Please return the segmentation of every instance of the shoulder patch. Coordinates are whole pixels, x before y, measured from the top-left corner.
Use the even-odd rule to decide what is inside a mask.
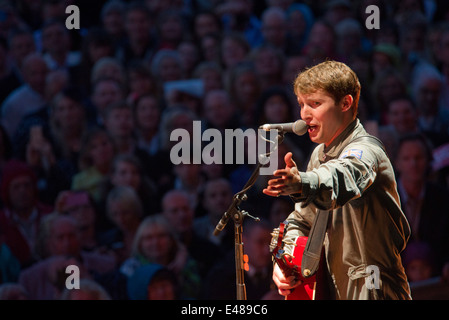
[[[345,151],[340,155],[339,159],[342,159],[348,157],[355,157],[361,160],[363,151],[359,149],[349,149]]]

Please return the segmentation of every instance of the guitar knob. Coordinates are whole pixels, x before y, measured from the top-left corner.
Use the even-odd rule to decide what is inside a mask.
[[[312,272],[308,269],[305,269],[303,272],[303,273],[305,277],[309,277],[311,273]]]

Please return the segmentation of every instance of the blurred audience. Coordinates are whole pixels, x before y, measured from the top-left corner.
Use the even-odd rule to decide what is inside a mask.
[[[402,206],[413,230],[403,262],[411,282],[439,276],[449,279],[449,221],[446,203],[449,185],[449,6],[443,1],[262,1],[240,0],[208,1],[135,1],[113,0],[77,3],[81,9],[81,28],[69,30],[65,27],[67,1],[0,1],[0,241],[1,299],[112,299],[197,299],[215,281],[203,282],[210,270],[218,270],[217,279],[224,273],[231,278],[213,289],[234,298],[232,281],[234,240],[231,221],[217,237],[213,235],[214,228],[232,202],[232,195],[242,189],[256,165],[248,161],[254,157],[256,140],[247,136],[242,143],[226,141],[231,130],[257,130],[261,124],[292,122],[301,117],[292,85],[298,72],[328,59],[343,61],[355,70],[362,84],[358,116],[369,132],[382,139],[394,164]],[[264,249],[269,228],[277,227],[293,208],[288,198],[269,199],[259,190],[269,176],[262,176],[246,194],[248,198],[241,208],[270,222],[245,228],[244,235],[250,263],[247,279],[248,288],[253,287],[252,276],[267,257]],[[169,236],[174,251],[160,260],[150,255],[160,249],[147,243],[149,255],[134,256],[133,245],[141,240],[139,233],[146,219],[153,221],[151,226]],[[287,135],[277,151],[278,166],[283,167],[283,154],[291,150],[299,167],[305,167],[313,145],[307,136]],[[75,291],[64,288],[63,268],[70,264],[79,265],[82,272],[81,289]],[[367,5],[378,5],[381,18],[381,29],[367,29]],[[249,288],[251,299],[278,299],[276,292],[271,291],[267,280],[256,294]],[[131,278],[121,272],[128,259],[142,264]],[[219,141],[203,134],[207,128],[221,133],[223,150],[212,149]],[[94,268],[84,255],[93,254],[95,262],[104,261],[102,268]],[[54,215],[65,219],[60,230],[52,229]],[[181,142],[176,130],[188,135]],[[59,241],[61,249],[49,249]],[[38,228],[49,216],[45,229]],[[242,164],[236,162],[242,155],[246,162]],[[40,240],[53,238],[45,246]],[[232,154],[233,163],[224,160]]]

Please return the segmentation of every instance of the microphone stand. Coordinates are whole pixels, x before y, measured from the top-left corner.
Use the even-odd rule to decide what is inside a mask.
[[[258,217],[251,216],[249,213],[239,208],[240,204],[248,199],[246,192],[253,186],[260,174],[260,168],[267,164],[271,154],[284,139],[284,132],[279,130],[275,142],[269,153],[260,156],[265,157],[266,164],[261,164],[260,158],[255,169],[242,190],[237,193],[233,196],[233,201],[218,223],[213,233],[216,236],[222,231],[230,219],[234,220],[235,258],[236,278],[237,300],[247,300],[244,278],[244,254],[242,237],[243,231],[243,222],[245,217],[248,216],[256,221],[261,221]]]

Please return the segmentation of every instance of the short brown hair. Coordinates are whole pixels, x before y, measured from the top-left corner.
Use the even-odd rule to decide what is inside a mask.
[[[320,89],[325,91],[331,95],[337,103],[340,102],[343,97],[349,94],[353,97],[354,100],[352,105],[354,108],[354,114],[356,114],[361,88],[361,86],[357,76],[353,70],[345,64],[340,62],[328,60],[306,69],[297,76],[294,82],[294,93],[297,95],[301,93],[304,94],[309,94],[315,92]]]

